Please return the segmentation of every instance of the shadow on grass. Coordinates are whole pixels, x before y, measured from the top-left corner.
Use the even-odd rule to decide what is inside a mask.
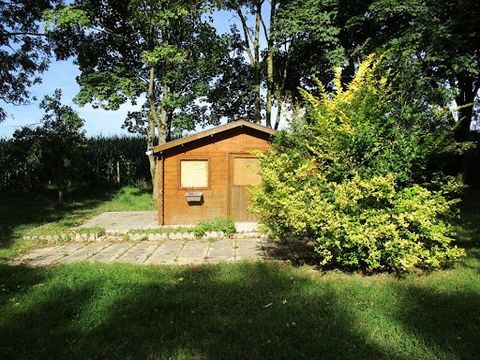
[[[361,282],[353,283],[351,279],[315,280],[298,270],[277,265],[257,263],[231,266],[215,266],[188,268],[79,265],[67,267],[44,269],[1,267],[0,274],[3,289],[0,316],[0,355],[1,359],[16,358],[112,358],[165,359],[175,358],[202,359],[384,359],[440,358],[445,354],[454,358],[475,358],[480,350],[475,331],[479,328],[474,321],[480,307],[479,295],[463,289],[449,295],[435,296],[435,288],[425,291],[406,285],[401,288],[403,309],[391,308],[387,305],[399,295],[389,293],[378,283],[371,290],[383,298],[372,309],[363,305],[370,294]]]
[[[480,294],[479,289],[458,289],[452,293],[451,289],[433,289],[410,285],[401,289],[398,293],[399,297],[407,306],[399,308],[396,316],[399,321],[413,333],[416,334],[417,339],[428,348],[437,349],[444,354],[443,358],[468,359],[476,359],[480,353]]]
[[[467,248],[480,247],[480,187],[475,188],[471,188],[465,193],[463,201],[460,208],[460,215],[461,219],[460,224],[461,227],[460,232],[460,242],[463,247]]]
[[[113,189],[101,188],[94,189],[87,188],[78,188],[65,195],[65,203],[63,207],[58,207],[56,201],[56,192],[52,191],[35,192],[20,194],[0,194],[0,248],[9,248],[15,240],[16,230],[24,228],[31,228],[63,219],[66,226],[73,226],[81,215],[82,211],[87,211],[93,209],[103,202],[111,200],[118,190]],[[79,215],[68,218],[67,216],[79,211]]]

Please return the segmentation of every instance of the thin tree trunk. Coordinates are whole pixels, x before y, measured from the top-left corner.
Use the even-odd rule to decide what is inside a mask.
[[[147,129],[147,149],[149,160],[149,165],[151,177],[153,191],[152,195],[154,199],[157,197],[157,193],[155,177],[156,169],[156,160],[153,154],[150,153],[155,145],[155,128],[158,121],[158,117],[156,109],[155,98],[154,86],[155,82],[155,70],[154,66],[151,66],[149,72],[149,80],[148,93],[149,109]]]
[[[275,95],[277,106],[277,112],[274,127],[275,130],[278,130],[279,124],[281,119],[281,115],[283,111],[283,101],[280,91],[276,91],[276,97]]]
[[[63,190],[60,186],[58,189],[58,205],[59,207],[63,206]]]
[[[274,24],[276,5],[276,0],[271,0],[270,22],[269,29],[269,33],[264,35],[268,38],[267,45],[267,83],[266,106],[266,127],[272,127],[271,119],[272,101],[273,94],[274,90],[273,69],[273,59],[274,51],[272,33],[273,28]]]
[[[465,142],[470,140],[471,129],[470,130],[474,107],[474,102],[478,88],[471,79],[459,79],[458,84],[457,84],[460,91],[459,95],[455,99],[458,108],[458,122],[455,128],[455,139],[460,142]],[[471,154],[467,152],[461,155],[459,163],[460,168],[459,172],[466,184],[469,183],[474,173],[474,166]]]
[[[167,142],[169,133],[168,122],[168,113],[166,108],[164,104],[168,98],[170,93],[168,83],[167,85],[166,81],[164,77],[162,80],[162,103],[160,109],[160,114],[158,127],[159,133],[159,138],[158,140],[159,144],[163,144]]]
[[[459,95],[456,98],[456,103],[459,108],[458,113],[459,117],[455,132],[456,140],[461,142],[468,141],[470,133],[470,128],[473,115],[473,108],[474,102],[478,88],[474,86],[473,81],[461,79],[458,83],[458,87],[460,91]]]
[[[253,65],[254,67],[254,71],[255,83],[254,87],[255,105],[255,122],[259,124],[261,121],[261,80],[260,57],[260,28],[262,19],[261,14],[262,1],[257,1],[256,5],[255,24],[255,29],[253,45],[254,53],[254,57],[255,61]]]
[[[276,131],[279,127],[279,126],[283,109],[283,94],[285,90],[286,81],[288,73],[289,59],[289,54],[290,49],[293,45],[295,40],[294,36],[291,40],[289,49],[286,44],[285,47],[286,56],[284,65],[280,84],[277,88],[275,92],[275,98],[277,105],[277,113],[274,128]]]

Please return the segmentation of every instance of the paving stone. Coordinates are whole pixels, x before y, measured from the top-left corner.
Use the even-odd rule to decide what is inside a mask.
[[[257,239],[237,239],[236,242],[235,256],[235,260],[254,259],[261,259],[264,255],[261,242],[257,241]]]
[[[110,263],[117,259],[133,246],[135,244],[129,243],[115,243],[105,248],[87,260],[94,262],[97,261],[101,262]]]
[[[68,244],[35,250],[11,262],[11,264],[19,264],[23,263],[32,266],[40,266],[86,260],[104,262],[118,262],[156,264],[199,264],[207,262],[212,263],[249,259],[261,259],[269,256],[275,259],[270,253],[279,246],[256,238],[249,239],[222,239],[211,242],[207,240],[194,240],[190,241],[176,240],[166,240],[162,243],[151,241],[146,241],[138,243],[130,242],[115,243],[102,241],[93,243],[83,243],[73,242]]]
[[[184,247],[177,257],[177,264],[199,264],[205,262],[205,258],[208,252],[210,246],[210,242],[205,240],[195,240],[186,242]]]
[[[234,261],[235,255],[235,250],[234,248],[235,244],[235,240],[231,239],[221,239],[211,243],[206,259],[207,262]]]
[[[108,243],[91,243],[81,248],[72,252],[64,258],[60,259],[60,263],[70,263],[78,261],[82,261],[87,259],[94,255],[109,245]]]
[[[26,261],[30,261],[38,259],[43,257],[52,251],[58,248],[58,246],[53,246],[55,247],[48,247],[44,248],[36,249],[23,256],[17,260],[21,262]]]
[[[87,244],[75,243],[72,243],[61,246],[57,246],[50,251],[42,256],[35,259],[29,262],[29,265],[34,266],[43,266],[50,265],[65,257],[73,252],[82,248]]]
[[[178,255],[180,251],[182,251],[185,242],[178,240],[170,240],[161,244],[144,263],[149,264],[163,264],[174,263],[174,261]]]
[[[116,262],[139,263],[144,263],[146,259],[150,256],[159,245],[158,243],[146,242],[142,242],[136,244],[125,253],[121,257],[116,260]]]

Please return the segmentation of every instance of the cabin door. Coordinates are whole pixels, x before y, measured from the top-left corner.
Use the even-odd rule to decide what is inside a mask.
[[[261,178],[259,174],[259,159],[249,154],[233,154],[230,159],[230,209],[229,214],[237,221],[255,221],[257,220],[255,216],[249,212],[250,201],[250,197],[248,189],[250,186],[259,185],[261,182]]]

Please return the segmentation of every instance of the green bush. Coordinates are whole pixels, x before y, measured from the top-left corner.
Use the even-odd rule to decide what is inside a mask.
[[[219,217],[209,221],[202,221],[197,223],[193,229],[194,234],[198,237],[204,236],[208,232],[223,232],[227,236],[231,236],[236,232],[235,223],[233,219],[228,217]]]
[[[431,159],[438,154],[457,150],[457,146],[451,138],[448,122],[441,110],[426,106],[418,99],[410,102],[398,98],[389,86],[389,79],[378,75],[377,62],[371,56],[360,67],[355,77],[346,90],[342,90],[339,72],[335,81],[337,92],[332,95],[327,94],[320,83],[320,97],[303,92],[308,105],[306,115],[301,119],[294,121],[290,129],[282,132],[277,136],[272,150],[262,155],[261,170],[263,184],[252,190],[253,209],[276,237],[282,239],[293,238],[315,240],[315,249],[322,265],[339,267],[350,270],[403,272],[417,267],[433,269],[444,265],[462,255],[463,251],[452,245],[454,232],[450,222],[456,200],[450,190],[459,190],[459,185],[449,177],[433,176]]]

